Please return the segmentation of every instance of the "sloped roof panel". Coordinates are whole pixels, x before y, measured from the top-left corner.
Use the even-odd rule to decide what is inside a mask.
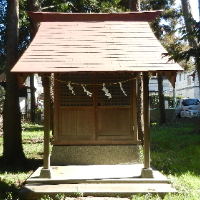
[[[50,72],[65,72],[88,71],[166,71],[183,70],[177,63],[168,62],[168,58],[162,58],[162,53],[167,52],[156,38],[149,26],[148,22],[130,21],[77,21],[73,22],[41,22],[39,30],[36,36],[26,51],[12,70],[12,72],[31,72],[35,73]]]

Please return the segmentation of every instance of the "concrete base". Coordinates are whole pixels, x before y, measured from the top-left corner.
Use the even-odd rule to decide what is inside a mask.
[[[135,164],[133,165],[80,165],[58,166],[52,166],[52,171],[53,177],[50,179],[41,178],[40,175],[41,167],[36,170],[26,181],[27,184],[34,183],[42,183],[55,184],[66,183],[100,183],[134,183],[169,183],[168,179],[164,176],[158,171],[156,169],[152,170],[153,176],[155,178],[141,178],[141,172],[143,168],[143,164]]]
[[[50,169],[46,169],[42,168],[40,172],[40,176],[38,177],[43,178],[52,178],[53,176],[51,167]]]
[[[141,178],[154,178],[153,171],[151,168],[143,168],[141,174]]]
[[[91,200],[91,197],[104,197],[103,199],[107,199],[105,197],[121,197],[117,199],[126,197],[130,199],[131,195],[142,194],[157,194],[162,197],[167,193],[176,193],[176,189],[172,188],[170,184],[78,184],[80,185],[75,184],[71,184],[43,185],[39,185],[36,184],[32,185],[28,185],[23,188],[20,192],[20,200],[37,200],[45,195],[49,195],[52,198],[56,200],[56,195],[59,194],[64,194],[67,198],[65,199],[68,199],[68,197],[79,197],[78,199],[81,197],[87,197]],[[86,198],[83,199],[86,200]]]
[[[140,145],[104,145],[86,146],[82,145],[84,146],[53,146],[51,158],[51,165],[108,165],[129,164],[137,164],[142,163],[141,160]]]
[[[154,169],[152,171],[155,178],[140,178],[142,168],[145,167],[141,164],[136,164],[134,165],[90,165],[68,166],[53,166],[52,169],[54,176],[50,179],[44,179],[40,178],[40,174],[41,168],[39,168],[28,178],[24,187],[20,190],[19,194],[20,200],[37,200],[45,195],[49,195],[55,199],[56,194],[64,194],[68,197],[78,197],[82,196],[87,197],[87,196],[100,197],[129,197],[135,194],[157,194],[163,196],[167,193],[176,193],[177,191],[170,185],[169,180],[158,171]]]

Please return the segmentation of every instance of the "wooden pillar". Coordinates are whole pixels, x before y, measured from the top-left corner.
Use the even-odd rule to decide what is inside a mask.
[[[149,84],[148,75],[147,73],[143,73],[143,101],[144,119],[144,168],[150,168],[150,129],[149,127],[150,123],[149,110],[149,90],[148,88]]]
[[[137,109],[137,93],[136,86],[137,88],[136,79],[134,79],[133,82],[132,86],[133,88],[132,92],[133,90],[133,124],[134,128],[133,126],[134,132],[134,141],[138,141],[138,117],[137,112],[138,114]]]
[[[50,82],[48,77],[46,76],[42,79],[44,90],[44,152],[43,163],[43,167],[40,174],[40,178],[51,178],[52,176],[51,170],[50,167],[50,154],[49,150],[50,134]]]
[[[143,102],[144,120],[144,168],[142,171],[142,175],[141,173],[142,178],[153,178],[153,173],[151,168],[150,167],[150,118],[149,101],[149,81],[148,72],[143,72],[142,76],[143,80]]]

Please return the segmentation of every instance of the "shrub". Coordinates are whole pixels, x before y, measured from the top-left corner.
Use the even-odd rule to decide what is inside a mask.
[[[156,94],[152,94],[149,96],[150,100],[150,109],[159,109],[159,96]],[[168,107],[170,108],[174,108],[175,103],[174,101],[174,97],[172,96],[166,95],[163,97],[165,98],[163,99],[168,101]],[[181,96],[177,96],[176,99],[180,99],[184,97]]]

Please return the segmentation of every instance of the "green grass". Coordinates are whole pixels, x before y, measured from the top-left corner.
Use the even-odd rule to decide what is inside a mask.
[[[43,128],[41,125],[23,124],[22,129],[23,127],[22,138],[23,148],[27,159],[27,163],[26,164],[16,168],[16,166],[7,166],[2,163],[1,162],[0,169],[0,200],[7,199],[17,199],[18,194],[18,190],[22,187],[25,180],[29,177],[32,172],[42,165],[43,147]],[[3,137],[1,134],[0,139],[0,159],[3,153]]]
[[[200,155],[200,134],[191,134],[191,132],[194,128],[194,124],[180,124],[169,124],[164,126],[154,125],[151,128],[151,164],[168,177],[174,187],[178,190],[178,194],[167,194],[164,198],[164,200],[198,200],[200,197],[200,169],[199,165]],[[24,167],[15,169],[15,167],[0,165],[0,200],[7,199],[17,199],[18,190],[22,187],[24,182],[36,168],[42,165],[43,147],[43,127],[39,125],[24,124],[22,136],[23,142],[23,146],[25,154],[28,159],[28,164]],[[162,199],[158,196],[153,196],[150,194],[145,195],[134,195],[129,198],[133,200],[138,199],[143,200],[148,199],[157,200]],[[0,135],[0,158],[2,155],[2,150],[3,139]]]
[[[181,175],[184,173],[190,172],[195,175],[200,175],[200,169],[198,163],[200,156],[200,134],[191,134],[191,130],[195,128],[193,124],[187,125],[189,124],[172,124],[174,125],[162,126],[157,125],[151,128],[151,154],[152,164],[156,166],[156,168],[166,174],[177,175]]]
[[[151,163],[160,171],[164,174],[171,180],[172,184],[180,193],[176,195],[166,195],[165,199],[190,199],[188,200],[196,199],[196,200],[200,198],[200,170],[199,166],[200,152],[200,134],[191,134],[191,130],[195,129],[195,124],[180,124],[171,124],[163,126],[155,125],[151,128]]]

